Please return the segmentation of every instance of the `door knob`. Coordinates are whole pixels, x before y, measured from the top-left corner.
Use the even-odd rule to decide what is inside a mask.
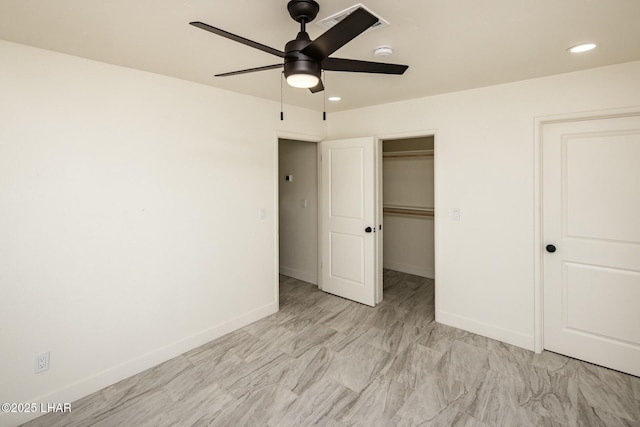
[[[372,232],[372,228],[370,227],[366,227],[365,230],[366,233],[370,233]]]
[[[546,246],[546,251],[550,253],[552,253],[556,252],[556,247],[552,244],[550,244]]]

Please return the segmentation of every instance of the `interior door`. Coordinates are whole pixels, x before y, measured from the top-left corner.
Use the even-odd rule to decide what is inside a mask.
[[[544,348],[634,375],[640,376],[640,115],[547,124],[543,125],[543,184],[544,306]]]
[[[321,142],[321,205],[321,262],[322,290],[366,305],[375,306],[376,264],[376,237],[379,233],[376,226],[375,193],[376,189],[375,156],[375,142],[373,138],[342,139]]]

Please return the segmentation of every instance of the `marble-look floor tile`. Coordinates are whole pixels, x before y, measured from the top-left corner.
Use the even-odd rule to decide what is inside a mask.
[[[477,377],[478,373],[486,371],[489,366],[488,358],[489,356],[489,350],[459,341],[453,340],[448,349],[442,356],[438,363],[437,368],[439,372],[448,373],[457,379],[471,384]]]
[[[577,421],[576,425],[580,426],[601,427],[637,427],[640,423],[620,416],[590,405],[580,390],[578,393],[578,406]]]
[[[632,386],[633,394],[635,399],[638,403],[640,406],[640,377],[636,377],[630,376],[630,381]]]
[[[278,384],[283,377],[293,359],[286,354],[273,351],[249,363],[242,364],[231,370],[220,375],[216,380],[222,387],[235,397],[239,397],[245,394],[248,389],[255,388],[260,388]]]
[[[350,403],[357,397],[356,393],[341,384],[326,378],[324,378],[314,384],[299,396],[296,400],[283,410],[269,418],[267,425],[271,426],[286,427],[312,426],[317,424],[324,419],[335,419],[334,416],[339,413]]]
[[[334,356],[329,370],[329,377],[358,393],[364,389],[392,360],[392,356],[388,353],[367,344],[356,346],[349,346]]]
[[[535,366],[531,366],[528,377],[524,378],[525,389],[519,397],[520,406],[531,411],[540,416],[544,423],[548,425],[576,425],[577,421],[578,376],[578,364],[568,364],[552,370]]]
[[[451,423],[451,427],[491,427],[491,425],[483,422],[475,418],[468,414],[464,413],[458,413]]]
[[[442,353],[448,351],[454,341],[458,340],[464,336],[465,332],[456,328],[434,322],[431,322],[424,330],[424,331],[416,342],[423,346]]]
[[[497,341],[491,341],[489,345],[489,368],[505,375],[510,375],[521,379],[526,377],[533,362],[533,352]]]
[[[302,394],[306,390],[321,379],[326,375],[330,367],[335,354],[334,352],[325,347],[314,347],[303,354],[294,360],[289,364],[280,381],[281,385],[298,395]]]
[[[228,426],[251,426],[264,425],[269,417],[271,413],[279,411],[285,408],[295,401],[298,396],[290,391],[276,384],[256,389],[248,389],[245,395],[239,398],[236,406],[230,407],[221,412],[209,425],[225,427]]]
[[[424,375],[420,382],[420,386],[415,389],[396,414],[404,420],[408,420],[414,425],[451,425],[461,411],[464,399],[469,393],[468,385],[444,373],[432,372]]]
[[[222,357],[229,351],[234,349],[245,342],[245,340],[251,339],[252,335],[245,331],[240,329],[210,342],[185,353],[183,356],[187,358],[190,362],[196,364],[203,361],[209,363]]]
[[[187,371],[194,367],[185,356],[179,356],[141,373],[128,378],[117,383],[102,390],[103,395],[109,406],[113,407],[132,400],[138,396],[147,393],[158,390],[163,386],[175,380]]]
[[[407,315],[408,311],[398,308],[398,306],[389,304],[380,304],[367,320],[367,324],[373,327],[383,330],[394,324],[401,322]]]
[[[640,427],[640,379],[546,351],[538,354],[435,322],[434,280],[384,269],[384,301],[373,309],[320,291],[316,286],[284,276],[280,277],[280,311],[276,313],[73,403],[71,413],[49,413],[25,425],[43,427],[132,426],[141,427],[206,426],[316,426],[335,427],[358,426],[374,427],[457,426],[465,427],[512,426],[629,426]]]
[[[104,412],[92,419],[90,425],[93,427],[109,427],[123,425],[131,425],[142,426],[149,422],[151,418],[155,418],[159,423],[165,424],[159,420],[169,418],[164,411],[172,405],[173,401],[161,391],[149,391],[123,401],[111,407],[108,411]]]
[[[64,427],[85,425],[89,424],[88,420],[92,419],[105,412],[110,409],[108,404],[104,397],[103,393],[99,391],[72,403],[72,412],[65,412],[49,413],[24,424],[25,427]]]
[[[640,417],[638,403],[634,396],[631,377],[617,372],[586,363],[582,363],[578,371],[578,388],[581,396],[583,396],[587,405],[597,410],[611,414],[615,414],[622,418],[636,422],[640,425]]]
[[[325,346],[336,352],[340,352],[350,346],[357,346],[371,343],[385,332],[381,330],[373,327],[367,324],[356,324],[353,327],[339,331],[323,344]]]
[[[323,325],[338,331],[343,332],[347,331],[357,326],[357,325],[368,324],[368,318],[375,313],[375,309],[370,307],[359,304],[355,304],[339,312],[321,319]]]
[[[297,338],[296,334],[280,326],[275,326],[258,335],[253,335],[245,339],[231,350],[236,355],[248,363],[257,359],[266,353],[271,352],[284,352],[283,347],[291,344],[291,342]]]
[[[579,362],[566,356],[545,350],[540,353],[534,353],[532,360],[532,366],[535,367],[553,371],[558,371],[564,369],[571,364],[575,364],[576,368]]]
[[[407,349],[410,345],[414,343],[425,333],[424,329],[417,327],[414,323],[403,320],[399,320],[380,330],[371,328],[368,330],[376,330],[377,332],[366,337],[366,341],[371,345],[389,353],[395,355],[402,352]]]
[[[491,425],[503,425],[534,426],[542,424],[542,417],[534,412],[521,406],[520,403],[527,390],[523,381],[519,378],[492,370],[487,370],[478,374],[476,382],[469,390],[462,403],[461,411],[467,413],[476,419]]]
[[[419,310],[409,310],[406,317],[402,320],[407,324],[418,328],[427,330],[435,324],[435,305],[427,305]]]
[[[207,426],[220,416],[223,410],[236,407],[239,403],[239,401],[217,385],[211,384],[204,388],[185,395],[181,400],[175,401],[161,412],[149,418],[144,424],[150,427],[167,426],[166,427],[183,425],[185,426],[200,425]]]
[[[414,388],[430,376],[428,374],[434,372],[438,363],[443,356],[440,352],[415,343],[396,356],[390,365],[388,370],[384,374],[388,377]]]
[[[434,295],[433,291],[427,292],[422,292],[418,291],[413,294],[412,298],[406,299],[401,302],[397,304],[397,308],[406,312],[426,312],[433,308],[435,303],[434,299],[435,295]]]
[[[370,426],[379,425],[391,425],[391,421],[413,390],[406,385],[395,381],[386,377],[382,376],[377,378],[372,382],[360,393],[359,397],[347,406],[336,418],[344,424],[349,426],[364,425]]]

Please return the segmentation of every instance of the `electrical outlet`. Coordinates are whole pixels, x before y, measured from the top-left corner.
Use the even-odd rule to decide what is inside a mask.
[[[49,369],[50,363],[50,352],[46,352],[40,354],[36,356],[35,361],[35,367],[34,372],[37,373],[45,371]]]

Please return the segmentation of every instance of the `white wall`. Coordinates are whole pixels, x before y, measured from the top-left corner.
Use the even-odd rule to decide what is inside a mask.
[[[288,106],[286,122],[279,122],[279,104],[179,80],[0,41],[0,402],[69,402],[172,357],[277,310],[276,252],[274,244],[277,225],[275,198],[276,131],[322,135],[324,125],[316,113]],[[51,370],[35,375],[33,371],[35,354],[51,351]],[[1,414],[0,425],[15,425],[30,417]],[[259,209],[266,208],[267,220],[259,220]]]
[[[318,204],[317,143],[309,142],[281,139],[279,145],[279,225],[280,273],[317,285],[318,281]],[[293,175],[293,181],[285,181],[285,175]],[[306,207],[303,206],[303,200],[306,200]]]
[[[438,321],[489,336],[530,349],[534,349],[534,255],[540,248],[534,246],[535,151],[534,147],[535,117],[566,113],[612,109],[640,105],[640,61],[613,66],[413,100],[332,114],[328,122],[329,138],[335,139],[371,135],[387,137],[396,134],[424,134],[435,131],[436,205],[440,214],[436,216],[437,252],[436,279],[436,317]],[[461,222],[451,221],[451,208],[461,208]]]

